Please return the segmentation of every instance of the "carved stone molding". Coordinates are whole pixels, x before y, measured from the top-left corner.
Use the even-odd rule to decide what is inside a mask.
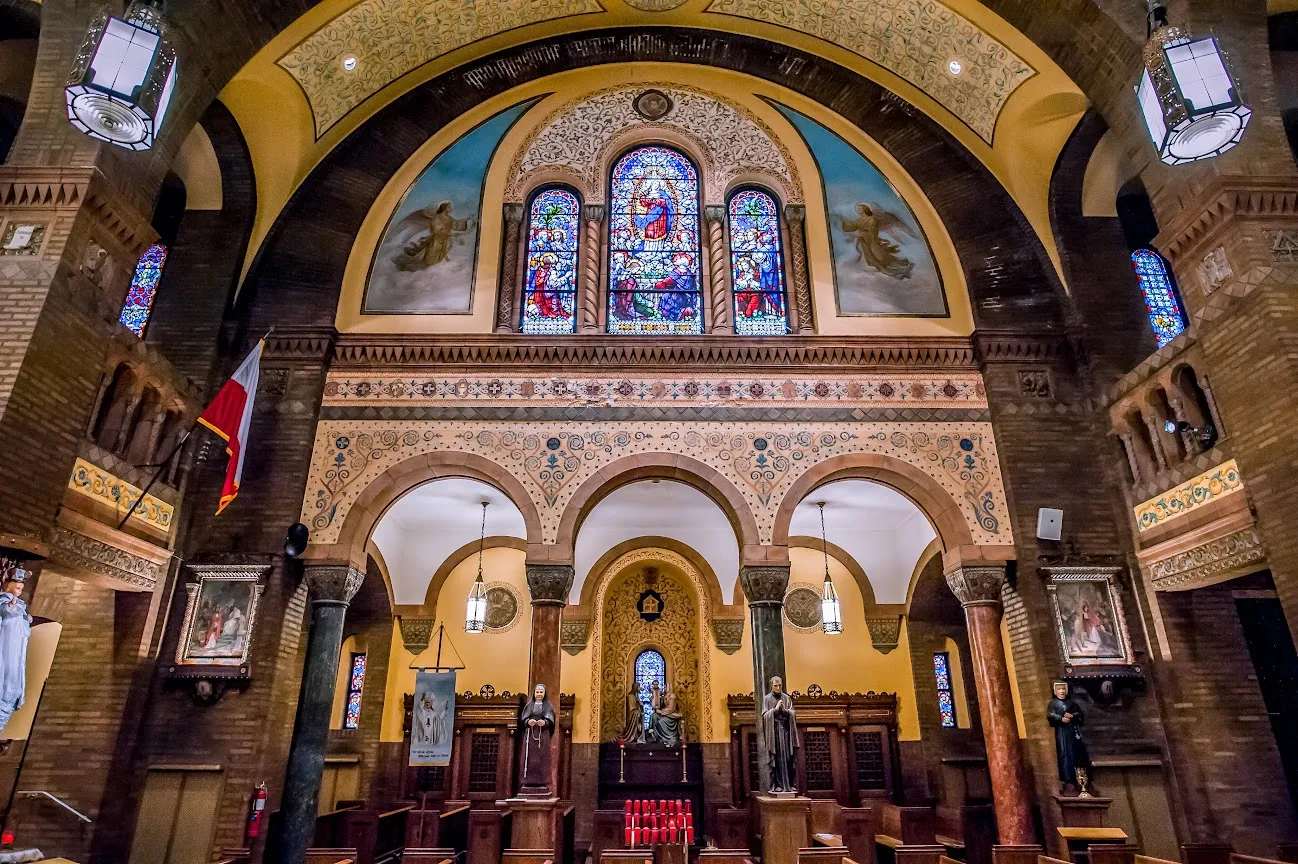
[[[902,618],[898,616],[890,616],[886,617],[868,617],[866,621],[873,647],[882,654],[888,654],[897,647],[899,643]]]
[[[63,527],[55,527],[49,557],[57,564],[91,573],[141,590],[152,591],[166,571],[165,565],[134,555],[102,541]]]
[[[789,565],[761,565],[740,567],[740,584],[750,605],[770,605],[781,606],[787,591],[791,572]]]
[[[272,332],[267,336],[263,356],[267,359],[310,360],[322,361],[328,358],[333,348],[337,333],[331,326],[327,328],[292,328]]]
[[[1232,219],[1239,217],[1254,219],[1280,218],[1291,219],[1298,214],[1298,185],[1290,178],[1270,177],[1218,176],[1216,181],[1185,206],[1154,242],[1175,264]]]
[[[348,604],[358,591],[365,577],[364,572],[346,565],[318,565],[306,567],[305,574],[311,590],[312,602]]]
[[[991,362],[1023,362],[1038,363],[1067,357],[1069,349],[1065,340],[1054,334],[985,330],[980,330],[973,337],[975,352],[980,363]]]
[[[586,619],[565,620],[561,623],[560,640],[560,648],[574,657],[585,649],[590,636],[590,621]]]
[[[984,605],[1001,603],[1001,592],[1006,572],[1004,564],[980,564],[960,567],[945,574],[947,584],[963,605]]]
[[[575,577],[574,568],[570,565],[527,563],[526,568],[526,578],[532,605],[566,605]]]
[[[725,619],[713,618],[712,625],[714,643],[719,650],[728,655],[732,655],[738,652],[742,645],[742,638],[745,621],[741,618],[737,619]]]
[[[423,618],[404,616],[400,616],[398,620],[402,642],[407,651],[416,656],[420,654],[428,648],[436,622],[434,618]]]
[[[1210,540],[1198,546],[1149,565],[1151,587],[1157,591],[1181,591],[1210,586],[1243,574],[1266,560],[1266,552],[1260,536],[1254,527],[1250,526],[1226,536]]]

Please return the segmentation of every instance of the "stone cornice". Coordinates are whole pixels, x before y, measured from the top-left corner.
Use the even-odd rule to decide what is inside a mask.
[[[1040,332],[1036,333],[992,330],[982,330],[975,333],[972,339],[977,360],[980,365],[989,362],[1039,362],[1055,360],[1067,357],[1070,351],[1066,337],[1061,333]]]
[[[1155,244],[1176,264],[1234,217],[1263,218],[1298,218],[1298,178],[1286,177],[1219,177],[1186,205],[1155,239]]]
[[[150,223],[149,216],[138,212],[121,193],[111,186],[99,169],[92,166],[80,167],[63,167],[0,165],[0,208],[36,211],[86,211],[102,227],[105,233],[122,246],[126,254],[138,257],[157,236]]]
[[[337,332],[331,327],[319,328],[295,328],[273,331],[266,337],[264,355],[266,359],[279,360],[327,360],[333,350]]]

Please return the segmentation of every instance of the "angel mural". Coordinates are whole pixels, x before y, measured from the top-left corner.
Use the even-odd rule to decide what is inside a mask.
[[[409,215],[393,228],[397,233],[411,238],[403,247],[402,254],[394,259],[397,270],[412,271],[425,269],[446,261],[449,256],[453,242],[463,242],[463,236],[475,226],[475,220],[471,217],[455,219],[452,201],[443,201]]]
[[[908,258],[900,254],[900,245],[890,241],[887,237],[892,231],[916,239],[920,239],[901,218],[877,205],[860,202],[856,206],[857,218],[850,220],[840,216],[840,227],[843,232],[853,236],[858,260],[887,275],[899,279],[910,279],[915,264]]]

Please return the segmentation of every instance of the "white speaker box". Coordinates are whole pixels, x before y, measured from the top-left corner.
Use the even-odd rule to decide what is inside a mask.
[[[1046,508],[1040,508],[1038,512],[1038,520],[1036,532],[1037,538],[1056,541],[1061,540],[1063,511],[1058,509]]]

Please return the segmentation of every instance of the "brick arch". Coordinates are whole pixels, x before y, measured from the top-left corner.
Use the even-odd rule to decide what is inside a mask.
[[[645,453],[625,457],[613,462],[596,472],[580,486],[566,507],[559,525],[556,545],[571,555],[582,523],[591,510],[610,493],[623,486],[642,480],[661,479],[684,483],[707,495],[725,514],[733,529],[740,547],[742,561],[744,548],[760,545],[756,521],[746,501],[730,481],[710,466],[686,456],[670,453]]]
[[[347,513],[337,543],[326,546],[310,546],[306,554],[310,559],[347,560],[363,565],[367,546],[374,529],[386,511],[408,492],[433,480],[451,478],[474,479],[492,486],[505,494],[520,511],[524,519],[528,546],[541,545],[541,522],[536,506],[521,483],[505,469],[484,457],[460,452],[435,452],[409,458],[393,466],[373,480],[363,491]]]
[[[794,483],[783,498],[774,520],[772,542],[776,546],[787,546],[789,542],[789,528],[794,509],[816,488],[838,480],[851,479],[869,480],[890,487],[912,501],[931,522],[945,550],[974,545],[974,541],[964,514],[956,500],[935,480],[919,469],[895,457],[873,453],[853,453],[830,458],[811,468]]]

